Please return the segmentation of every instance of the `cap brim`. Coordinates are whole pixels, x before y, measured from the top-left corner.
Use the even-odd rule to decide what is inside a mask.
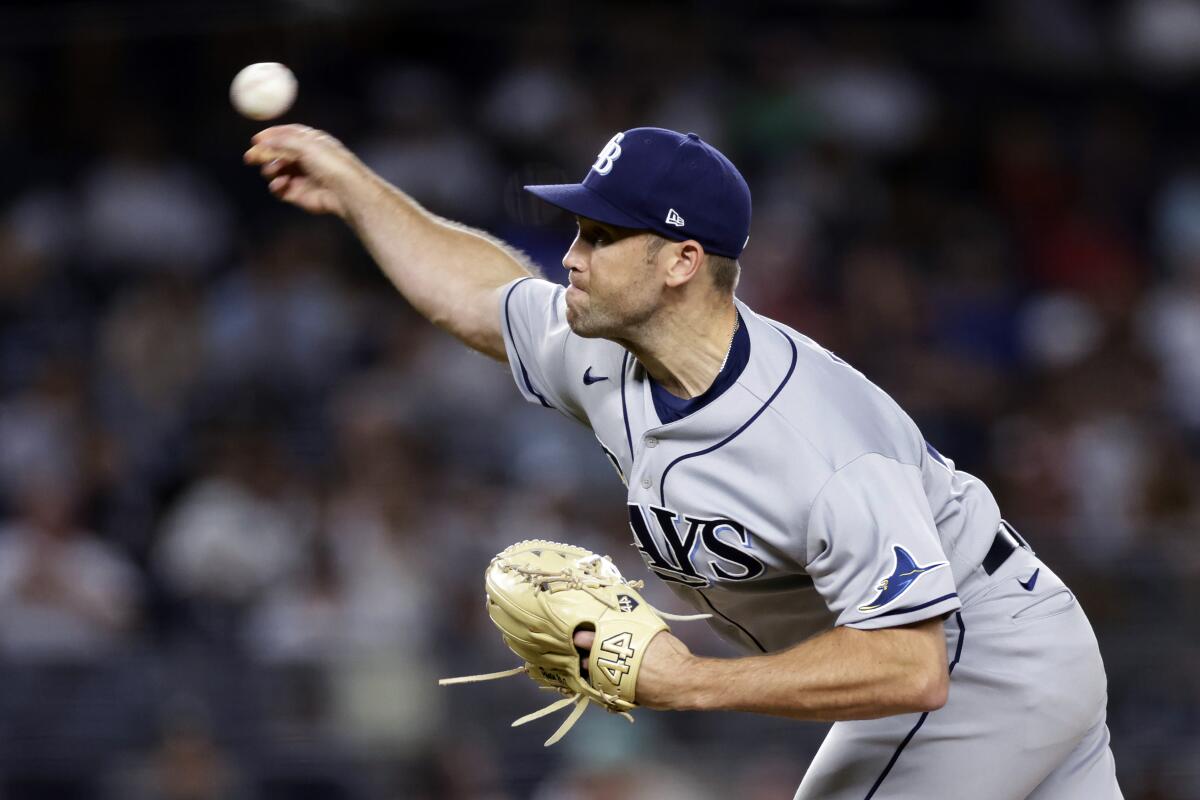
[[[644,221],[632,216],[618,208],[593,190],[583,184],[554,184],[552,185],[527,185],[524,189],[550,204],[578,216],[615,226],[640,229],[648,228]]]

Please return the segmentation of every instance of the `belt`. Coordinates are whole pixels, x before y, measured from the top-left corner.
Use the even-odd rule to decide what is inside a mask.
[[[1032,551],[1025,541],[1010,524],[1002,519],[992,544],[981,565],[988,576],[992,575],[1009,557],[1017,548],[1022,548]]]

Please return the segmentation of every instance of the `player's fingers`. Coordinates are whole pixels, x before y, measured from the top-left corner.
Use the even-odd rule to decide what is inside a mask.
[[[272,179],[268,186],[270,192],[275,195],[282,197],[288,189],[291,178],[287,175],[282,175]]]
[[[326,134],[306,128],[307,132],[283,131],[259,139],[244,153],[244,161],[248,164],[262,164],[277,158],[285,158],[296,160],[331,144],[337,144],[336,140]]]
[[[294,162],[287,159],[277,158],[263,165],[260,171],[263,177],[268,179],[276,177],[292,166]]]
[[[595,637],[595,633],[591,631],[582,630],[576,632],[573,637],[573,642],[580,657],[580,672],[585,678],[589,677],[588,661],[589,661],[590,650],[594,642]]]
[[[299,124],[287,124],[268,127],[253,135],[251,139],[252,143],[257,144],[268,139],[284,136],[305,134],[313,130],[311,127]]]
[[[251,165],[263,165],[277,159],[293,159],[297,156],[294,151],[287,150],[275,143],[267,144],[255,144],[244,153],[244,163]]]

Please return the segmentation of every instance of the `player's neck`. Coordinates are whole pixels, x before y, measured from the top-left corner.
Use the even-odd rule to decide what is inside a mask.
[[[623,342],[659,385],[668,392],[682,398],[697,397],[711,386],[720,372],[730,351],[737,320],[737,311],[732,301],[727,301],[715,309],[672,309],[656,317],[653,325],[641,332],[636,341]]]

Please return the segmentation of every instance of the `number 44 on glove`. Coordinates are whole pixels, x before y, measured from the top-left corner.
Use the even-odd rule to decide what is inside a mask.
[[[515,727],[574,704],[571,714],[544,744],[550,747],[566,734],[591,702],[633,721],[629,711],[636,707],[636,686],[639,668],[647,646],[658,632],[669,629],[664,619],[692,620],[709,618],[707,614],[680,616],[654,610],[637,592],[643,582],[625,580],[611,560],[580,547],[543,540],[526,540],[506,548],[492,560],[485,574],[487,610],[509,648],[525,662],[522,666],[502,672],[439,680],[442,685],[497,679],[524,673],[544,688],[559,692],[565,697],[512,723]],[[579,630],[595,631],[595,641],[589,653],[586,676],[581,671],[581,662],[572,637]]]

